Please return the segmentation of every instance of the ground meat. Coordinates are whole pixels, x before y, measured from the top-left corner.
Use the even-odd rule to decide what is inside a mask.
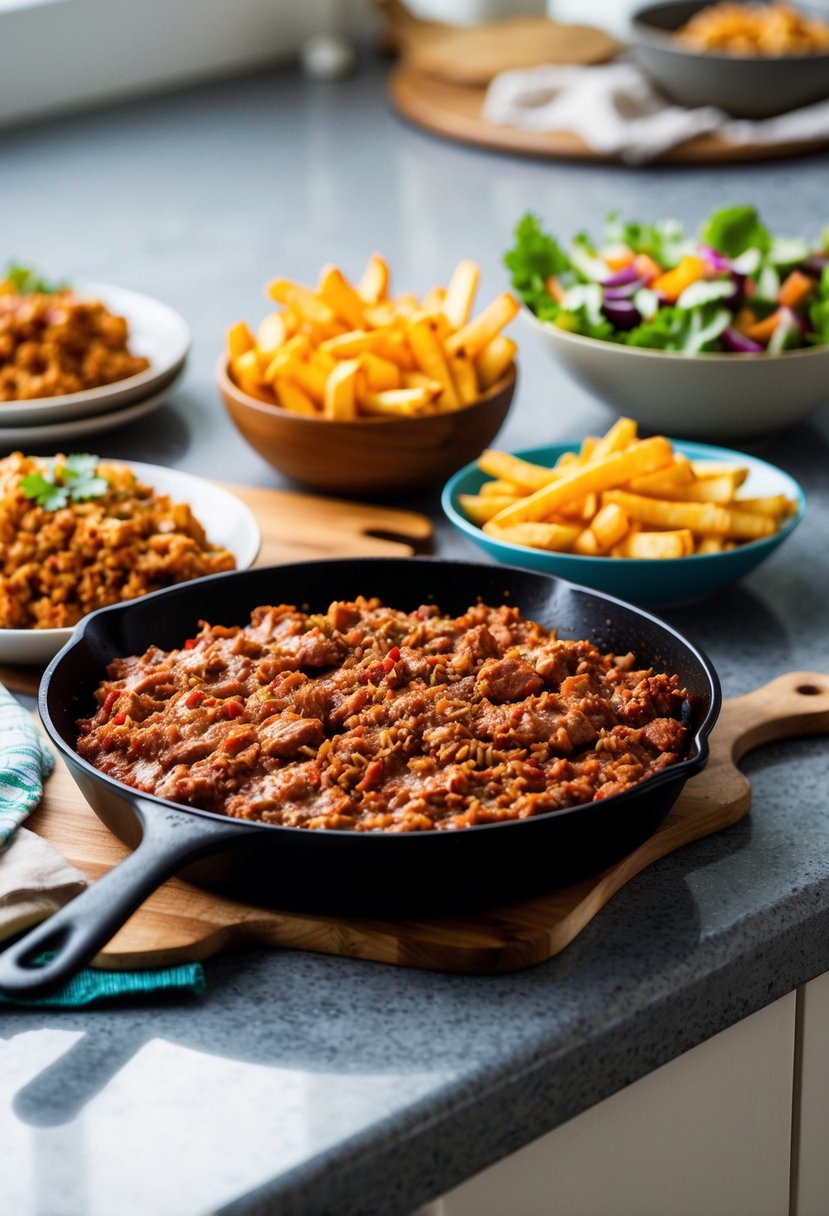
[[[140,481],[127,466],[97,462],[94,473],[107,485],[101,495],[48,510],[25,495],[22,482],[33,473],[52,478],[67,461],[62,455],[51,460],[16,452],[0,459],[0,629],[44,629],[72,627],[91,611],[191,579],[236,568],[233,553],[212,543],[188,505],[176,502]]]
[[[0,401],[32,400],[83,391],[118,381],[145,371],[151,365],[146,357],[133,355],[127,347],[128,327],[124,318],[114,315],[99,301],[78,299],[71,291],[18,293],[13,283],[4,280],[0,285]]]
[[[97,692],[98,712],[79,722],[78,753],[107,774],[142,791],[239,818],[318,829],[410,831],[459,828],[549,812],[621,793],[684,756],[688,738],[682,710],[688,696],[675,675],[638,668],[635,657],[601,653],[592,642],[561,640],[511,607],[476,604],[459,617],[445,617],[433,604],[406,613],[361,598],[332,604],[326,614],[309,614],[289,605],[257,607],[247,628],[202,625],[199,633],[168,654],[153,646],[143,655],[114,660]]]
[[[482,696],[488,697],[497,703],[521,701],[542,689],[544,685],[543,679],[527,661],[520,658],[506,658],[495,660],[488,660],[483,663],[478,674],[478,682]]]

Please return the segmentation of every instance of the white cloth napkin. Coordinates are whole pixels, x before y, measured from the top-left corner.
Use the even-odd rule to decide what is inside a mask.
[[[808,141],[829,137],[829,100],[762,121],[736,120],[714,106],[689,109],[671,103],[656,91],[642,71],[633,63],[619,62],[600,66],[548,66],[504,72],[493,79],[486,94],[482,115],[489,122],[541,132],[574,132],[598,153],[618,156],[629,163],[644,163],[700,134],[715,133],[734,145],[754,144],[768,146],[795,141]]]
[[[25,828],[19,828],[9,843],[0,850],[0,941],[13,936],[50,915],[82,891],[87,884],[85,876],[73,866],[47,841]]]

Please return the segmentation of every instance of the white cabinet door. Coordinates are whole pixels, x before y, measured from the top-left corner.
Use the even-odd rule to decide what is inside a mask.
[[[795,1174],[793,1216],[825,1216],[829,1209],[829,974],[825,974],[799,990],[799,1069],[800,1093],[795,1095],[796,1121],[794,1170]]]
[[[796,1002],[794,992],[674,1060],[451,1191],[426,1212],[435,1216],[708,1216],[786,1216],[789,1210],[790,1161]],[[823,1207],[805,1209],[799,1216],[825,1216],[829,1209],[829,1145],[823,1144]],[[824,1130],[829,1088],[824,1086]],[[829,1065],[829,1033],[823,1060]]]

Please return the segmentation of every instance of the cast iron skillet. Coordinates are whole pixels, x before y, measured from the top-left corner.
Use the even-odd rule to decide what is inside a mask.
[[[87,801],[110,830],[134,849],[132,855],[61,910],[0,955],[0,989],[11,995],[39,996],[57,988],[94,956],[151,891],[184,866],[187,880],[254,902],[283,908],[355,915],[424,915],[475,908],[518,895],[527,895],[600,869],[641,842],[668,812],[689,777],[704,766],[708,752],[707,738],[720,708],[719,681],[707,657],[666,624],[633,606],[547,575],[518,569],[430,559],[361,558],[308,562],[213,576],[92,613],[48,667],[40,689],[39,706],[44,725]],[[524,820],[478,826],[454,832],[361,833],[299,829],[233,819],[145,795],[100,773],[75,753],[76,721],[94,711],[93,695],[111,659],[143,652],[151,643],[165,650],[179,647],[204,618],[212,624],[246,624],[255,605],[286,603],[324,612],[332,600],[376,595],[391,606],[409,611],[432,599],[447,613],[459,614],[479,598],[491,604],[509,602],[563,637],[592,639],[603,649],[635,653],[642,663],[676,674],[687,689],[691,742],[687,759],[616,797]],[[51,962],[34,962],[43,952],[53,952]]]

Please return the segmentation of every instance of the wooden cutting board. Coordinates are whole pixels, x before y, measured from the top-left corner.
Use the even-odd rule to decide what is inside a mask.
[[[491,123],[481,116],[485,89],[434,78],[404,62],[391,72],[388,89],[392,103],[403,117],[435,134],[464,143],[504,152],[548,158],[589,160],[599,162],[620,162],[618,155],[595,152],[574,132],[541,132]],[[670,150],[658,159],[659,163],[698,164],[773,159],[817,150],[829,145],[829,133],[821,139],[808,141],[792,141],[771,146],[732,143],[717,135],[700,135]]]
[[[603,62],[617,56],[623,46],[606,31],[594,26],[557,22],[546,16],[517,14],[494,20],[462,25],[420,19],[398,0],[374,0],[386,19],[381,41],[386,48],[400,51],[409,66],[430,76],[463,84],[484,86],[501,71],[550,63],[578,65]]]
[[[371,505],[290,491],[225,484],[225,488],[246,503],[258,522],[262,537],[262,544],[255,566],[265,566],[284,562],[330,557],[378,556],[407,556],[428,547],[432,534],[432,524],[425,516],[411,511],[376,505]],[[36,694],[41,674],[41,669],[0,665],[0,681],[13,691]]]
[[[507,972],[542,962],[563,950],[627,881],[661,857],[685,844],[734,824],[747,813],[751,803],[751,786],[735,765],[748,750],[780,738],[829,732],[829,676],[809,672],[787,674],[749,695],[725,702],[711,740],[711,756],[705,771],[692,779],[660,828],[640,847],[612,867],[583,882],[473,916],[403,921],[359,920],[289,913],[254,907],[204,892],[176,878],[165,883],[132,917],[94,961],[98,967],[113,969],[155,967],[205,958],[227,947],[255,945],[296,948],[408,966],[463,973]],[[62,764],[47,786],[43,805],[27,824],[51,842],[93,881],[124,857],[128,849],[109,833],[83,801]]]

